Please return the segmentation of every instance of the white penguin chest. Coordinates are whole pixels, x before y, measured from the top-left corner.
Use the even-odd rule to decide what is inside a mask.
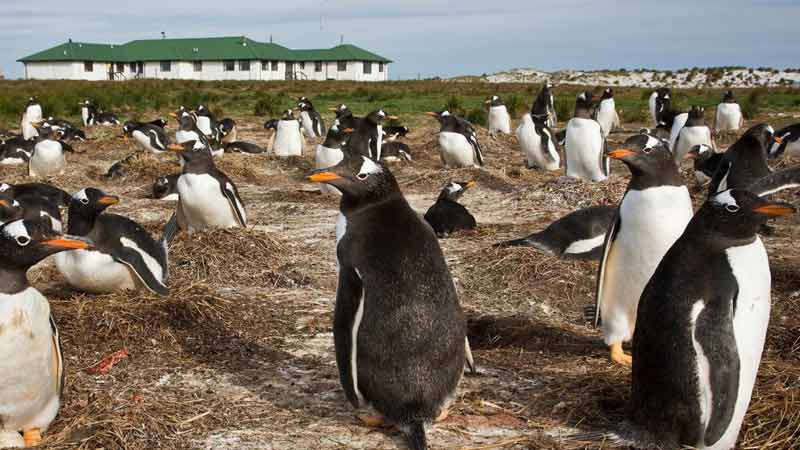
[[[200,139],[198,134],[192,130],[187,131],[178,129],[176,132],[176,142],[179,144],[192,141],[197,141]],[[149,142],[148,145],[149,148]]]
[[[601,101],[597,116],[597,120],[600,124],[603,131],[606,136],[609,134],[614,125],[614,120],[616,112],[615,107],[615,102],[613,98],[609,98]]]
[[[300,156],[302,153],[302,137],[300,133],[300,123],[296,120],[282,120],[278,122],[273,148],[276,156]]]
[[[211,136],[212,133],[211,128],[211,122],[209,117],[203,116],[197,116],[197,127],[201,132],[207,136]]]
[[[82,106],[81,111],[82,120],[84,124],[84,126],[88,126],[89,124],[89,112],[88,108]]]
[[[3,382],[0,386],[0,415],[3,419],[3,428],[13,430],[25,427],[46,427],[54,417],[58,408],[58,370],[59,360],[54,343],[50,319],[50,310],[48,302],[36,289],[31,287],[14,295],[0,294],[0,338],[0,378]]]
[[[156,152],[160,153],[161,151],[152,147],[150,139],[148,135],[138,130],[134,130],[132,134],[133,139],[143,148],[152,152]]]
[[[508,134],[510,133],[510,116],[505,105],[498,106],[494,106],[490,107],[488,120],[489,130],[490,134],[497,131]]]
[[[61,144],[58,141],[47,140],[37,143],[34,148],[34,152],[29,161],[30,175],[35,176],[48,176],[62,173],[66,165],[66,161]]]
[[[441,132],[439,135],[439,143],[441,152],[446,165],[458,167],[471,166],[476,164],[474,153],[474,149],[467,139],[463,134],[455,132]]]
[[[742,117],[741,109],[739,105],[735,103],[722,103],[717,107],[716,116],[716,130],[739,130]]]
[[[307,136],[312,137],[316,135],[313,125],[313,121],[308,112],[303,110],[300,114],[300,118],[305,132]]]
[[[603,181],[606,177],[601,164],[601,154],[603,150],[603,138],[600,125],[595,120],[582,118],[573,118],[568,122],[565,146],[565,157],[567,161],[567,176],[588,179],[594,181]]]
[[[117,290],[136,289],[136,284],[128,266],[115,262],[110,255],[98,251],[78,250],[73,250],[60,253],[55,256],[56,267],[70,285],[82,291],[96,293],[109,293]]]
[[[341,149],[332,149],[319,144],[316,149],[315,162],[318,169],[326,168],[334,166],[342,160],[344,155]]]
[[[542,137],[536,131],[535,125],[530,118],[525,118],[517,130],[517,135],[518,141],[523,152],[526,155],[529,167],[537,167],[549,170],[557,170],[560,162],[560,158],[556,150],[552,136],[549,136],[547,148],[543,148],[542,143]],[[548,131],[542,129],[543,134]]]
[[[224,228],[238,226],[238,220],[226,197],[222,194],[219,182],[209,174],[183,174],[178,180],[177,187],[180,205],[189,226],[196,229],[202,229],[208,227],[215,227]]]

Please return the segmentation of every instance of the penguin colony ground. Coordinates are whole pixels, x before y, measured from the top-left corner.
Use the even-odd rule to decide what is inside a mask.
[[[314,169],[315,146],[324,140],[306,137],[303,157],[283,160],[268,154],[226,154],[214,164],[232,181],[230,205],[247,213],[230,219],[249,228],[179,232],[169,249],[169,297],[158,297],[158,288],[111,295],[82,294],[70,288],[50,258],[27,276],[50,303],[63,350],[64,379],[65,394],[55,421],[43,434],[43,445],[109,447],[119,438],[132,448],[246,448],[268,443],[276,448],[404,448],[421,443],[413,415],[396,414],[370,379],[357,390],[340,383],[341,370],[351,359],[337,363],[339,352],[333,302],[344,275],[362,280],[366,301],[370,277],[380,278],[381,266],[360,267],[347,255],[336,256],[335,242],[352,240],[364,224],[355,218],[338,227],[338,197],[314,193],[319,188],[305,179]],[[605,182],[577,182],[562,177],[563,172],[528,169],[528,160],[513,138],[499,135],[492,141],[484,129],[475,126],[485,167],[442,170],[434,121],[412,130],[405,139],[415,159],[389,165],[350,161],[352,180],[380,178],[383,169],[390,170],[411,209],[383,224],[364,249],[380,252],[380,234],[398,227],[429,247],[423,255],[443,254],[407,273],[425,272],[430,283],[449,283],[429,277],[447,263],[467,329],[451,328],[440,318],[436,337],[448,342],[447,362],[466,368],[467,350],[456,338],[467,333],[478,374],[438,378],[460,379],[457,391],[420,418],[440,421],[426,427],[429,448],[558,448],[575,444],[556,437],[595,431],[591,449],[605,441],[621,446],[717,437],[727,445],[733,432],[725,424],[743,412],[735,398],[718,411],[705,404],[663,437],[631,432],[659,417],[654,413],[622,424],[630,391],[630,369],[611,363],[600,333],[583,320],[583,308],[594,303],[597,262],[565,262],[557,256],[565,248],[492,248],[493,244],[542,231],[557,220],[585,207],[620,203],[631,177],[624,153],[612,154],[611,174]],[[126,145],[121,137],[93,141],[90,127],[87,142],[70,141],[77,151],[66,155],[65,174],[42,179],[76,195],[70,200],[95,202],[144,226],[157,248],[177,202],[152,199],[156,178],[182,172],[168,145],[163,155],[149,156],[133,139]],[[750,404],[750,412],[773,408],[778,389],[791,390],[791,381],[779,375],[789,367],[797,323],[790,296],[797,289],[793,243],[798,238],[796,215],[773,222],[774,235],[762,238],[772,264],[772,316],[764,354],[751,357],[737,369],[752,374],[753,361],[761,360],[758,397]],[[478,222],[478,230],[452,234],[435,244],[420,217],[451,182],[476,182],[459,200]],[[712,218],[770,206],[736,192],[721,198],[691,225],[702,228]],[[34,220],[12,228],[13,243],[56,240],[69,251],[81,250],[92,237],[54,239]],[[716,262],[728,250],[707,250],[699,244],[679,251],[708,254],[710,265],[686,272],[719,283],[726,265]],[[711,303],[688,302],[675,324],[687,319],[698,326],[728,313]],[[355,411],[350,404],[361,395],[413,437],[409,441],[393,427],[371,433],[375,411]],[[238,139],[269,150],[272,136],[256,123],[237,116]],[[731,342],[730,333],[683,335],[681,329],[674,334],[698,355],[706,345],[720,346]],[[625,351],[633,356],[633,372],[645,370],[636,355],[652,357],[665,335],[651,332]],[[649,139],[628,140],[628,133],[611,133],[607,149],[645,153]],[[691,161],[681,174],[697,211],[707,194],[695,181]],[[22,166],[2,168],[2,181],[14,185],[35,181]],[[400,351],[386,354],[377,383],[401,372],[390,368],[405,354]],[[595,226],[574,247],[597,259]],[[106,168],[132,154],[123,177],[105,178]],[[792,416],[781,421],[767,412],[768,431],[781,437]],[[125,347],[130,357],[109,369],[104,358]],[[360,326],[375,334],[375,313],[362,312]],[[717,390],[720,375],[711,370],[697,380]],[[681,359],[695,353],[678,352],[669,370],[683,378]],[[698,438],[697,420],[714,424],[710,437]],[[749,219],[726,240],[748,239]],[[746,420],[739,442],[761,435]],[[683,285],[674,275],[659,281],[660,285]],[[171,120],[165,133],[174,141],[176,122]],[[719,354],[704,352],[709,364],[718,362]],[[636,384],[635,403],[647,392]],[[666,291],[650,287],[647,299]],[[35,433],[25,433],[21,442],[36,440]],[[391,243],[409,253],[414,246]],[[359,343],[368,356],[372,343]],[[605,208],[596,221],[608,222]],[[734,275],[740,267],[729,257]],[[225,198],[225,182],[216,194]],[[627,236],[624,216],[620,234]],[[315,105],[321,112],[334,105]],[[775,206],[767,212],[788,212]]]

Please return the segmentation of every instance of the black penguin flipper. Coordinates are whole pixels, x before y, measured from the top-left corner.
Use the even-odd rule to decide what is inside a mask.
[[[233,182],[226,177],[222,177],[225,179],[221,179],[220,187],[223,194],[225,196],[236,215],[240,226],[245,227],[247,223],[245,210],[237,189]]]
[[[723,180],[726,180],[729,174],[732,164],[730,160],[726,158],[723,158],[716,170],[709,184],[708,193],[708,199],[714,195],[719,192]]]
[[[324,121],[320,114],[316,110],[311,115],[313,131],[318,135],[316,136],[320,137],[324,136],[326,132]]]
[[[61,144],[62,148],[63,151],[66,152],[74,153],[74,148],[66,142],[61,140],[57,141]]]
[[[64,369],[64,362],[59,331],[56,323],[51,313],[49,319],[52,335],[52,343],[56,357],[56,363],[57,365],[55,373],[56,377],[56,386],[59,393],[59,397],[63,397],[66,373]]]
[[[424,423],[421,421],[417,421],[401,426],[401,428],[408,442],[408,445],[411,450],[428,450]]]
[[[477,134],[474,128],[471,124],[467,123],[466,128],[467,139],[470,143],[474,150],[476,159],[480,167],[484,165],[481,147],[477,139]]]
[[[351,404],[357,408],[362,404],[358,387],[358,377],[357,368],[355,373],[353,372],[352,357],[357,341],[357,335],[353,336],[353,328],[359,318],[358,316],[364,295],[363,283],[354,268],[340,263],[333,327],[336,358],[341,383],[346,397]]]
[[[786,189],[795,188],[800,187],[800,167],[793,167],[776,172],[760,179],[749,186],[748,190],[761,197],[773,194]]]
[[[164,296],[169,295],[169,289],[153,275],[149,268],[140,254],[135,249],[124,247],[117,247],[112,251],[111,256],[117,262],[126,265],[134,272],[145,287],[149,290],[159,295]]]
[[[733,417],[738,397],[740,364],[733,327],[733,321],[738,293],[738,285],[734,277],[726,284],[732,287],[735,292],[729,292],[721,287],[696,318],[694,338],[702,349],[704,356],[708,361],[709,379],[712,403],[710,416],[705,430],[704,441],[706,445],[711,446],[721,438],[727,429]]]
[[[596,290],[596,301],[594,311],[594,326],[599,328],[600,320],[601,305],[603,297],[603,285],[605,281],[605,276],[607,268],[608,258],[612,246],[621,228],[621,216],[618,209],[606,235],[598,270]]]
[[[541,237],[541,233],[534,233],[524,238],[516,239],[493,244],[493,246],[499,248],[518,246],[526,246],[533,247],[546,253],[557,257],[561,253],[561,249],[553,246]]]
[[[602,127],[600,133],[603,142],[602,146],[602,150],[600,154],[600,160],[599,162],[602,173],[608,178],[610,171],[610,160],[608,156],[607,157],[608,151],[608,143],[607,139],[603,136]]]

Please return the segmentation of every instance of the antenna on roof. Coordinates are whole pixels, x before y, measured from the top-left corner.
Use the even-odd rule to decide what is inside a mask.
[[[72,43],[72,39],[70,37],[68,40],[69,43]]]
[[[164,31],[161,32],[162,39],[165,39],[166,35]]]
[[[344,34],[341,34],[340,37],[340,44],[343,44],[344,42]]]
[[[273,43],[273,37],[271,33],[269,37],[269,42],[272,43]]]

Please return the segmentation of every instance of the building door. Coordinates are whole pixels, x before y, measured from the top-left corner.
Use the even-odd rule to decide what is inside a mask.
[[[285,80],[291,80],[294,78],[294,74],[293,63],[289,62],[286,62],[285,65],[286,68],[285,73]]]

